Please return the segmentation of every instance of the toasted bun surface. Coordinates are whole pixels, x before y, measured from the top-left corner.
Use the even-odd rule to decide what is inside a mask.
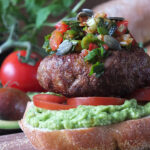
[[[146,117],[141,119],[125,121],[117,124],[112,125],[89,128],[87,128],[58,130],[48,131],[50,130],[45,130],[34,128],[26,123],[25,120],[25,114],[23,118],[20,122],[20,126],[33,145],[33,146],[39,150],[149,150],[150,148],[150,117]],[[31,106],[29,105],[28,105],[27,109]]]

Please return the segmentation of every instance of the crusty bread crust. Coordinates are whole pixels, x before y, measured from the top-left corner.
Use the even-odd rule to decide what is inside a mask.
[[[34,128],[26,123],[25,120],[25,115],[24,118],[19,122],[20,126],[26,135],[33,145],[33,146],[39,150],[149,150],[150,148],[150,118],[146,117],[141,119],[124,121],[124,122],[112,125],[89,128],[72,129],[68,130],[67,129],[63,130],[59,130],[51,131]]]

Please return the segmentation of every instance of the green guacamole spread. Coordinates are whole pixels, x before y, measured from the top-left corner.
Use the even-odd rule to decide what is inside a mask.
[[[123,105],[119,105],[113,106],[114,105],[104,106],[79,106],[76,108],[68,110],[55,111],[53,110],[47,110],[36,107],[32,105],[26,114],[26,122],[32,126],[38,128],[43,129],[56,130],[65,129],[69,129],[82,128],[99,126],[108,125],[120,122],[125,120],[136,119],[146,116],[150,115],[150,102],[145,105],[138,105],[136,101],[137,100],[131,99],[133,100],[126,100],[124,104]]]

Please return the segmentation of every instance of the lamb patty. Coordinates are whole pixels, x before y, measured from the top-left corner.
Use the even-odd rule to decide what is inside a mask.
[[[105,60],[105,70],[103,74],[98,78],[94,74],[91,76],[89,75],[91,64],[87,62],[85,62],[83,57],[79,54],[70,54],[62,56],[53,55],[48,57],[44,58],[40,65],[38,69],[37,78],[41,86],[45,88],[46,90],[62,94],[68,97],[93,96],[107,96],[126,97],[134,91],[134,90],[150,85],[150,58],[141,48],[137,48],[133,51],[122,50],[120,51],[112,51],[112,55]]]

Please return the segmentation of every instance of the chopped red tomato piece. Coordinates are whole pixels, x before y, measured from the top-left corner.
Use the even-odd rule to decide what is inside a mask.
[[[64,104],[60,104],[66,101],[66,98],[62,96],[58,96],[46,94],[39,94],[34,96],[33,97],[33,102],[36,107],[39,107],[44,109],[53,110],[64,110],[68,109],[75,108],[75,106],[66,105]]]
[[[117,22],[117,27],[116,34],[118,35],[122,35],[126,33],[127,32],[128,22],[127,20],[125,20]]]
[[[90,43],[89,46],[88,50],[90,50],[90,51],[94,49],[98,48],[97,44],[93,43]]]
[[[136,100],[143,101],[150,101],[150,87],[146,87],[148,88],[139,89],[134,92],[130,97],[131,98],[135,98]]]
[[[53,51],[57,50],[59,46],[63,40],[63,35],[60,31],[56,30],[55,29],[52,33],[49,43],[51,48]]]
[[[66,32],[69,28],[69,26],[62,21],[60,22],[58,22],[55,26],[56,29],[62,33]]]
[[[76,98],[71,98],[67,99],[67,104],[70,105],[78,106],[79,105],[96,105],[94,106],[99,105],[120,105],[124,103],[124,99],[112,97],[74,97]]]
[[[109,49],[108,45],[104,44],[103,45],[104,49],[107,50]]]
[[[88,50],[85,49],[81,51],[81,56],[82,56],[84,57],[88,55]]]
[[[133,39],[132,44],[133,46],[137,44],[137,43],[134,37],[133,37],[131,33],[130,34],[130,35]]]

